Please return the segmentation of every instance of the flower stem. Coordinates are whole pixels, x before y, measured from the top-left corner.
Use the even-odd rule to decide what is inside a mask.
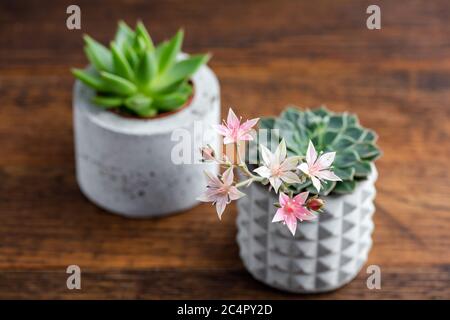
[[[264,179],[262,177],[258,177],[254,176],[254,177],[244,180],[236,184],[237,189],[238,188],[243,187],[250,184],[250,183],[255,182],[260,182]]]

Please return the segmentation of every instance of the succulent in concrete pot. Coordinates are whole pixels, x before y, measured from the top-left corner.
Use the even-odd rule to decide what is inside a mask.
[[[91,71],[73,69],[73,74],[82,82],[96,91],[96,96],[92,99],[96,105],[108,109],[116,109],[128,114],[143,117],[152,117],[162,113],[176,110],[185,104],[192,94],[193,90],[190,78],[198,69],[208,61],[210,55],[195,55],[177,61],[181,48],[184,34],[181,29],[171,40],[162,43],[155,47],[151,38],[142,22],[138,22],[135,31],[131,30],[124,22],[119,22],[117,34],[109,49],[87,35],[84,37],[86,55],[93,67]]]
[[[322,107],[311,110],[302,110],[295,108],[288,108],[278,117],[261,119],[260,128],[265,134],[259,134],[255,144],[250,146],[250,154],[255,145],[262,144],[270,147],[270,142],[285,141],[288,157],[300,157],[297,174],[302,177],[301,182],[287,185],[287,190],[294,196],[307,193],[310,198],[308,208],[312,210],[323,206],[323,211],[314,219],[297,224],[294,236],[281,224],[273,222],[278,211],[273,207],[273,203],[279,202],[278,195],[255,183],[250,186],[246,197],[241,197],[238,202],[238,242],[241,258],[248,271],[257,279],[271,286],[282,290],[299,293],[312,293],[329,291],[339,288],[353,279],[365,263],[372,243],[371,236],[374,227],[372,217],[375,210],[373,202],[376,192],[374,183],[377,177],[377,172],[373,162],[381,155],[376,143],[377,136],[374,132],[361,126],[356,115],[348,113],[334,113]],[[331,179],[330,173],[322,171],[320,167],[331,162],[330,154],[335,154],[330,169],[340,179]],[[257,166],[265,162],[257,152]],[[269,134],[270,139],[261,139]]]
[[[155,45],[143,24],[139,21],[133,31],[124,21],[119,23],[115,38],[107,47],[88,36],[84,36],[86,56],[91,65],[84,69],[72,69],[76,79],[73,102],[77,179],[82,192],[96,204],[112,212],[130,217],[150,217],[164,215],[189,208],[196,204],[195,195],[204,187],[201,177],[205,168],[216,171],[216,166],[211,164],[194,164],[195,159],[178,163],[173,159],[173,150],[179,143],[176,132],[180,130],[188,133],[193,140],[186,148],[206,142],[212,145],[218,144],[218,136],[208,129],[211,123],[218,123],[220,114],[220,104],[219,83],[214,73],[206,65],[210,56],[206,54],[190,56],[181,52],[184,33],[180,30],[171,39]],[[200,134],[194,131],[194,127],[200,127],[205,130]]]

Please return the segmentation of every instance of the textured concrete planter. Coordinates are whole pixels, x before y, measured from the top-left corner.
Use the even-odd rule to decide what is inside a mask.
[[[358,183],[356,190],[351,194],[339,196],[324,197],[326,204],[326,209],[316,221],[299,223],[295,237],[281,224],[271,222],[276,210],[272,203],[279,201],[274,193],[270,193],[260,185],[254,184],[248,189],[247,196],[238,201],[238,235],[237,239],[240,249],[240,255],[247,270],[257,279],[270,286],[283,290],[298,293],[316,293],[329,291],[339,288],[352,280],[358,273],[366,261],[372,243],[371,236],[374,227],[372,216],[375,210],[373,202],[376,192],[374,184],[377,177],[376,170],[374,166],[372,173],[367,180]]]
[[[129,217],[149,217],[160,216],[187,209],[197,204],[196,197],[202,193],[205,187],[203,170],[207,169],[215,172],[218,168],[213,164],[174,164],[171,158],[172,148],[180,143],[171,139],[172,132],[177,129],[186,129],[192,138],[190,145],[191,152],[199,152],[192,147],[208,143],[217,148],[219,140],[217,134],[212,132],[211,125],[220,121],[220,104],[219,83],[213,72],[204,65],[192,78],[195,92],[191,104],[178,112],[160,118],[144,120],[123,117],[97,107],[89,102],[94,92],[88,87],[77,81],[74,87],[73,101],[77,180],[82,191],[92,202],[109,211]],[[197,132],[200,125],[203,130],[203,135]],[[194,122],[196,128],[194,136]]]

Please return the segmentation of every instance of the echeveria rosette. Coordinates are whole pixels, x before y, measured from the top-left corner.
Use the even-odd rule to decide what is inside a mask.
[[[192,75],[204,64],[208,61],[210,55],[195,55],[179,60],[184,35],[181,29],[174,37],[155,46],[144,25],[139,21],[134,31],[123,22],[119,22],[117,33],[109,48],[86,35],[84,38],[85,42],[85,53],[92,67],[88,70],[74,69],[72,71],[75,77],[96,91],[96,95],[93,100],[96,105],[108,109],[117,109],[123,112],[141,117],[152,117],[160,113],[173,111],[184,105],[193,93],[193,88],[189,81]]]
[[[374,131],[361,126],[357,116],[348,112],[340,113],[332,112],[324,107],[311,110],[303,110],[293,107],[289,107],[278,118],[263,118],[260,122],[260,129],[279,129],[279,139],[285,140],[289,156],[305,156],[310,139],[319,153],[337,152],[332,167],[333,172],[343,181],[328,181],[321,186],[320,195],[327,195],[331,193],[341,194],[350,193],[355,189],[357,181],[367,178],[372,169],[371,163],[382,154],[376,144],[377,136]],[[318,193],[309,178],[303,183],[290,186],[296,194],[306,190],[312,193]]]

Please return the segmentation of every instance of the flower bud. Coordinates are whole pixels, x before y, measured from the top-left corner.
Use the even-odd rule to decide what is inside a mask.
[[[319,198],[314,197],[307,200],[306,205],[307,208],[313,211],[319,211],[324,206],[324,202],[323,200]]]
[[[206,161],[211,160],[215,160],[215,153],[211,146],[209,145],[206,146],[201,148],[200,147],[201,156],[202,154],[202,159]]]

